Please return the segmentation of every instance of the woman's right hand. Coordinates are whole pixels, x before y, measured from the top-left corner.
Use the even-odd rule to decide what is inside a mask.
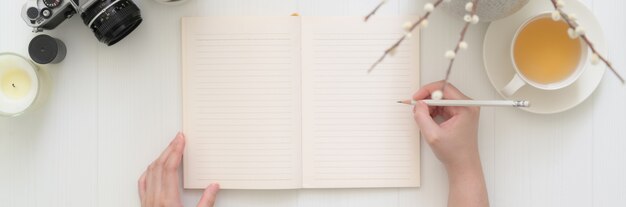
[[[183,206],[180,196],[179,168],[182,161],[185,144],[185,139],[184,134],[178,133],[168,146],[154,162],[148,166],[146,170],[139,179],[138,184],[140,198],[142,207],[176,207]],[[199,207],[213,207],[219,190],[219,184],[213,183],[208,186],[204,191],[197,205]]]
[[[447,168],[461,166],[478,162],[480,164],[478,152],[477,135],[479,117],[480,111],[480,107],[467,107],[455,106],[451,107],[429,106],[418,100],[429,99],[433,91],[441,90],[444,83],[443,81],[438,81],[424,86],[413,95],[412,99],[418,101],[414,108],[414,118],[418,125],[423,136],[427,141],[438,158]],[[444,99],[470,99],[449,83],[443,92]],[[444,121],[437,123],[434,118],[440,115]]]
[[[423,102],[419,101],[414,108],[414,118],[420,128],[423,135],[440,161],[445,165],[450,185],[449,189],[448,206],[453,207],[461,206],[466,207],[485,207],[489,205],[486,187],[478,150],[478,144],[477,135],[480,110],[478,107],[462,107],[458,106],[450,107],[428,106]],[[426,85],[414,94],[413,99],[418,100],[427,99],[433,91],[440,90],[445,82],[440,81]],[[447,85],[443,94],[444,99],[470,99],[452,85]],[[445,120],[438,124],[433,118],[439,116]]]

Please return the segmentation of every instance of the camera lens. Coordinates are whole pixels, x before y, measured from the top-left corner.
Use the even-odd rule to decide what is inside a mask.
[[[91,5],[88,9],[81,14],[84,24],[91,28],[98,40],[110,46],[121,40],[134,30],[142,21],[140,10],[135,3],[130,0],[98,0]]]

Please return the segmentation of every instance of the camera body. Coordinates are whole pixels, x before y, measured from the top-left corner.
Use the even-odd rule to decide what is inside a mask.
[[[92,30],[98,40],[110,46],[118,42],[134,30],[142,21],[139,8],[132,0],[27,0],[22,9],[21,16],[27,25],[33,28],[33,32],[40,32],[44,30],[51,30],[55,28],[66,19],[71,17],[76,14],[79,14],[83,20],[84,24]]]
[[[79,5],[84,5],[84,7],[90,6],[97,0],[67,0],[63,1],[53,0],[29,0],[22,6],[22,17],[28,26],[32,27],[34,32],[39,32],[45,30],[51,30],[55,28],[66,19],[71,17],[79,11],[81,11]]]

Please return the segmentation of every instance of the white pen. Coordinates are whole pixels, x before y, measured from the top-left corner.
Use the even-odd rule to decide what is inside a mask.
[[[497,106],[502,107],[500,106],[522,107],[530,107],[530,101],[520,100],[436,100],[426,99],[424,100],[420,100],[431,106]],[[411,105],[414,105],[418,102],[414,100],[404,100],[396,102],[399,103]]]

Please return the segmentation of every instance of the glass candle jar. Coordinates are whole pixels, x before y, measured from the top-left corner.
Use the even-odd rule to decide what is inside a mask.
[[[13,53],[0,53],[0,116],[5,116],[12,117],[20,115],[37,107],[45,100],[49,89],[47,73],[37,67],[34,63],[20,55]]]

